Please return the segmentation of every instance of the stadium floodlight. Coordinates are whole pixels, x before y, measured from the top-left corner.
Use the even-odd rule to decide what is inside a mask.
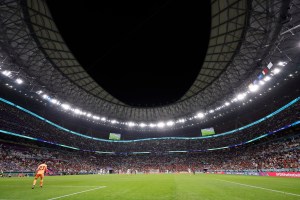
[[[200,113],[196,113],[198,114],[194,117],[200,118],[204,118],[205,115],[201,112]]]
[[[231,101],[235,102],[238,101],[238,98],[236,97]]]
[[[246,93],[242,93],[238,94],[236,98],[238,99],[236,100],[242,100],[246,97]]]
[[[279,64],[278,65],[280,66],[284,66],[288,63],[287,62],[281,61],[277,63]]]
[[[275,74],[278,74],[281,70],[279,68],[275,68],[272,72]]]
[[[222,107],[218,107],[214,110],[220,110],[221,108]]]
[[[45,99],[49,98],[48,95],[44,94],[42,97]]]
[[[260,80],[259,83],[260,85],[264,85],[266,83],[262,80]]]
[[[183,123],[187,120],[183,119],[179,119],[178,121],[179,123]]]
[[[140,123],[139,126],[143,128],[143,127],[148,126],[144,123]]]
[[[41,94],[44,92],[40,90],[36,92],[36,93],[40,95]]]
[[[58,104],[58,100],[54,99],[51,99],[50,102],[54,104]]]
[[[70,105],[66,104],[61,104],[61,107],[66,110],[69,110],[70,109]]]
[[[134,122],[130,122],[126,123],[129,127],[132,127],[136,125]]]
[[[149,124],[149,125],[151,128],[156,127],[156,125],[152,123]]]
[[[106,122],[106,118],[104,117],[102,117],[101,120],[102,121]]]
[[[250,84],[249,87],[248,85],[249,91],[254,92],[256,92],[259,88],[259,86],[255,84]]]
[[[225,106],[229,106],[231,104],[229,102],[225,102]]]
[[[264,81],[268,81],[272,79],[271,78],[270,76],[266,76],[264,79]]]
[[[80,115],[82,114],[82,111],[81,110],[76,108],[76,109],[73,110],[74,113]]]
[[[174,125],[174,121],[169,121],[165,124],[167,124],[167,126],[173,126]]]
[[[161,128],[165,127],[165,123],[163,122],[159,122],[158,124],[157,122],[157,127]]]
[[[101,118],[98,116],[94,116],[96,115],[92,116],[93,119],[98,120]]]
[[[12,76],[11,75],[11,72],[7,70],[5,70],[1,73],[4,75],[8,77]]]
[[[88,114],[86,112],[82,112],[82,115],[86,116]]]
[[[113,124],[118,123],[116,122],[118,121],[114,120],[109,121]]]
[[[24,81],[22,79],[18,78],[14,81],[18,84],[22,84]]]
[[[214,110],[212,109],[208,111],[210,112],[208,113],[214,113]]]

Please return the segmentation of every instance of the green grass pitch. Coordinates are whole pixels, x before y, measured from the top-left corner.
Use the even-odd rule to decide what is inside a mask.
[[[31,186],[33,178],[0,178],[0,200],[15,200],[20,199],[37,200],[52,200],[57,199],[68,200],[73,199],[82,200],[96,199],[111,200],[185,200],[254,200],[293,200],[300,199],[300,179],[294,178],[261,177],[251,176],[227,175],[199,174],[194,175],[186,174],[153,174],[151,175],[88,175],[66,176],[45,176],[44,188],[39,188],[37,184],[35,189],[31,190]]]

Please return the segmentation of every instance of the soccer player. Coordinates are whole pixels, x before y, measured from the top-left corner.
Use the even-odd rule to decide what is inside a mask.
[[[47,172],[47,166],[45,161],[42,165],[41,163],[36,170],[36,171],[33,183],[32,189],[34,189],[37,179],[40,178],[40,186],[42,189],[43,185],[43,181],[45,172]]]

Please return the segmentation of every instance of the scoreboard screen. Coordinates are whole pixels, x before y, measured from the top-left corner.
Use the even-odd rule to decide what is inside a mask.
[[[111,140],[120,140],[121,138],[121,134],[114,133],[110,133],[109,138]]]
[[[216,134],[215,133],[214,128],[212,127],[209,128],[201,129],[202,136],[207,136]]]

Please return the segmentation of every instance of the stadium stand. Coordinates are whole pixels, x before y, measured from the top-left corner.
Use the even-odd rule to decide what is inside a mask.
[[[124,173],[133,172],[144,173],[159,172],[163,173],[170,172],[177,173],[192,170],[200,172],[206,169],[211,172],[226,171],[288,171],[300,171],[300,161],[299,154],[300,134],[295,134],[295,130],[284,131],[275,137],[260,142],[255,145],[250,145],[232,149],[207,152],[193,153],[177,153],[130,155],[119,154],[113,155],[105,155],[88,152],[77,151],[61,149],[51,146],[38,146],[32,143],[26,143],[1,141],[0,162],[0,170],[8,174],[13,172],[26,174],[34,171],[36,166],[42,159],[46,159],[51,167],[50,174],[81,174],[107,172],[111,169],[116,173]],[[157,141],[158,144],[162,141]],[[128,143],[129,146],[133,144]]]
[[[206,169],[211,172],[233,171],[300,171],[299,143],[300,137],[297,126],[280,131],[274,131],[299,120],[300,102],[296,102],[291,106],[263,121],[245,129],[229,134],[209,138],[192,140],[168,139],[152,140],[129,142],[111,142],[99,141],[78,136],[59,129],[16,108],[4,103],[0,104],[1,113],[0,118],[2,130],[40,139],[36,141],[17,138],[10,135],[2,135],[0,160],[0,171],[10,174],[14,172],[24,174],[32,172],[40,160],[46,158],[52,168],[50,174],[72,174],[107,173],[111,170],[115,173],[125,173],[182,172],[195,171],[200,172]],[[111,152],[110,154],[100,154],[96,152],[76,151],[53,145],[57,143],[85,150]],[[273,131],[277,134],[271,134],[250,144],[245,144],[245,142],[268,133]],[[207,151],[212,148],[217,148],[226,146],[232,146],[223,150]],[[244,142],[241,146],[234,146]],[[47,143],[41,143],[44,139]]]
[[[141,151],[154,152],[163,151],[161,152],[170,151],[188,151],[195,150],[193,151],[205,150],[213,148],[217,148],[235,145],[254,139],[272,131],[274,131],[299,120],[300,103],[296,101],[293,105],[263,121],[247,128],[226,135],[222,135],[218,137],[202,138],[194,140],[181,140],[183,139],[170,140],[164,139],[159,141],[155,140],[140,141],[134,142],[129,145],[123,142],[105,142],[82,137],[59,129],[16,108],[6,105],[3,103],[0,104],[1,114],[0,118],[3,130],[13,132],[47,141],[61,144],[85,150],[116,152],[137,152]]]

